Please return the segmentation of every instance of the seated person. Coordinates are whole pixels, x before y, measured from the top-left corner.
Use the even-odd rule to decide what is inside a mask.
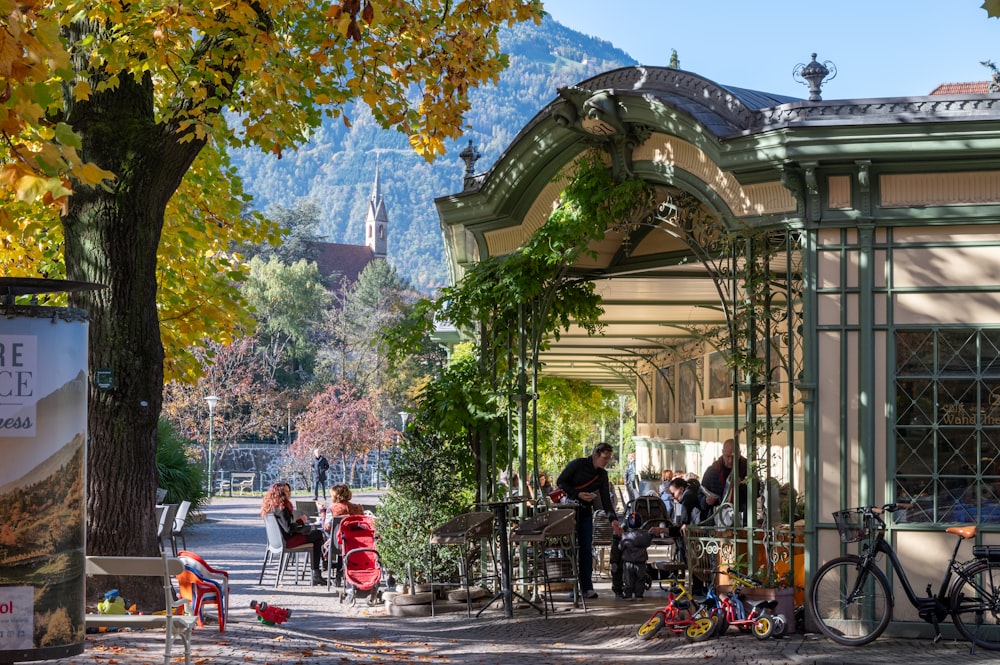
[[[296,520],[293,513],[293,507],[291,501],[291,487],[286,483],[273,483],[264,496],[260,512],[261,518],[268,514],[273,514],[281,531],[285,546],[290,548],[300,546],[309,542],[312,546],[312,553],[311,560],[313,585],[326,585],[326,580],[321,576],[320,567],[322,559],[322,545],[325,539],[323,533],[314,529],[306,524],[308,517],[302,516]]]
[[[324,530],[330,531],[333,523],[333,517],[337,517],[351,515],[364,515],[364,510],[361,505],[350,502],[352,495],[350,487],[346,484],[335,484],[331,489],[331,500],[324,523]]]

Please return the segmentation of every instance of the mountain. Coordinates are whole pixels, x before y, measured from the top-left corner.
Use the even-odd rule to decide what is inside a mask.
[[[465,166],[458,155],[471,139],[483,157],[476,163],[476,172],[486,172],[526,123],[545,105],[556,97],[556,90],[608,70],[638,64],[629,55],[605,41],[575,32],[546,16],[541,25],[523,24],[502,30],[501,43],[511,62],[497,85],[471,91],[472,108],[466,116],[467,132],[448,146],[448,152],[430,165],[414,153],[401,133],[380,129],[362,103],[347,111],[353,125],[347,128],[341,120],[329,120],[315,132],[309,143],[281,158],[248,149],[237,151],[232,158],[255,201],[255,209],[265,212],[271,204],[291,209],[302,197],[314,201],[322,212],[320,232],[330,243],[363,244],[366,209],[377,164],[389,219],[388,259],[420,291],[429,293],[448,282],[443,243],[433,199],[461,191]]]

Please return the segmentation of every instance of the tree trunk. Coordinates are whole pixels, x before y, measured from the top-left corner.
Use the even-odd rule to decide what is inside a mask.
[[[117,175],[110,188],[76,186],[63,219],[67,278],[106,285],[106,289],[72,295],[70,304],[90,311],[90,371],[111,370],[114,384],[107,390],[98,390],[91,381],[88,411],[89,427],[87,501],[87,549],[89,554],[158,556],[154,503],[158,477],[155,463],[157,427],[162,402],[164,354],[158,325],[156,265],[166,204],[204,143],[198,140],[181,145],[165,126],[157,123],[153,113],[153,89],[149,80],[135,81],[123,75],[118,88],[94,94],[88,101],[71,102],[68,94],[65,118],[83,138],[82,157]]]

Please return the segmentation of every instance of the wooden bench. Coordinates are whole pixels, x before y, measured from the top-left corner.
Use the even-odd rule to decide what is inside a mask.
[[[87,556],[86,561],[86,574],[94,576],[140,576],[161,578],[163,584],[166,613],[160,614],[123,615],[87,613],[85,617],[86,628],[112,627],[117,628],[164,628],[166,633],[164,665],[170,665],[173,640],[178,637],[184,642],[184,665],[190,665],[190,642],[192,629],[196,621],[187,600],[174,600],[172,577],[184,571],[184,566],[178,558],[165,556],[157,557]],[[186,610],[183,615],[173,614],[180,606]]]

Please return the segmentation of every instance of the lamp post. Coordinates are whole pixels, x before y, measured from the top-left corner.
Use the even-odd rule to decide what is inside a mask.
[[[213,450],[214,428],[214,409],[219,399],[217,395],[211,395],[205,397],[209,410],[209,433],[208,456],[208,488],[209,496],[214,495],[214,487],[212,467],[213,465]]]

